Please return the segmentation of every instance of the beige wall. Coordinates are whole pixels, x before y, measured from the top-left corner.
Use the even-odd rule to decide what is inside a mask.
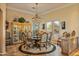
[[[0,14],[1,18],[0,16],[0,54],[5,54],[6,53],[5,50],[6,46],[5,48],[5,26],[6,14],[6,4],[0,4],[0,8],[2,12]]]
[[[61,33],[64,31],[72,32],[72,30],[75,30],[78,36],[79,30],[78,26],[79,28],[79,19],[78,21],[79,17],[79,4],[75,4],[71,5],[71,6],[60,9],[49,13],[43,16],[48,18],[48,20],[54,19],[52,20],[57,19],[60,21],[66,21],[66,30],[61,30]]]
[[[66,8],[62,8],[57,10],[44,15],[44,17],[46,17],[44,20],[43,18],[41,23],[45,23],[45,21],[48,22],[46,21],[57,19],[60,21],[65,21],[66,23],[66,29],[65,30],[61,30],[61,35],[63,31],[66,31],[71,33],[74,29],[75,30],[78,36],[79,28],[77,27],[79,27],[78,23],[79,19],[78,21],[79,17],[78,18],[79,14],[79,10],[78,12],[79,8],[78,9],[79,5],[79,4],[73,4],[73,5],[65,7]],[[7,10],[7,20],[11,21],[12,20],[16,17],[21,17],[21,16],[25,18],[26,19],[31,19],[32,17],[32,15],[31,15],[17,11],[11,10]],[[42,17],[43,17],[43,16],[42,15]]]
[[[11,21],[16,17],[20,18],[18,17],[24,17],[25,19],[29,19],[29,21],[32,17],[32,15],[26,13],[20,12],[15,10],[7,9],[7,20],[10,21]]]

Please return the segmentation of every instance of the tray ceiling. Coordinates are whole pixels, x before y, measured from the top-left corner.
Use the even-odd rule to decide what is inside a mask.
[[[70,4],[67,3],[39,3],[38,8],[38,13],[41,13],[39,14],[50,11],[51,9],[53,9],[51,10],[56,9],[63,6],[68,5]],[[6,5],[10,8],[11,6],[11,8],[15,8],[20,10],[27,11],[31,13],[35,13],[35,9],[31,8],[36,5],[33,3],[9,3]]]

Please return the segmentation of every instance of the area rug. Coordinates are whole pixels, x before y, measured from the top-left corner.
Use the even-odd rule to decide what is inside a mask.
[[[44,49],[42,46],[42,50],[36,49],[28,49],[28,50],[22,46],[24,46],[25,45],[21,45],[19,48],[19,51],[23,52],[25,54],[35,55],[46,54],[53,52],[56,48],[55,45],[51,44],[50,48],[49,46],[48,49]]]

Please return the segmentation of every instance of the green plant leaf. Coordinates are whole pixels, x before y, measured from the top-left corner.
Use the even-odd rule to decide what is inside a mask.
[[[21,16],[18,20],[18,22],[23,23],[25,22],[25,19],[22,17]]]

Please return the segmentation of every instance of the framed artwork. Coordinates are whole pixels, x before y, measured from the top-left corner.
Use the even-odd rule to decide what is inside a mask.
[[[13,20],[14,22],[18,22],[18,18],[15,17]]]
[[[9,22],[7,20],[6,22],[6,30],[7,30],[9,26]]]
[[[45,29],[45,24],[43,24],[42,29]]]
[[[62,29],[65,29],[66,28],[66,24],[65,21],[62,21],[61,24]]]

